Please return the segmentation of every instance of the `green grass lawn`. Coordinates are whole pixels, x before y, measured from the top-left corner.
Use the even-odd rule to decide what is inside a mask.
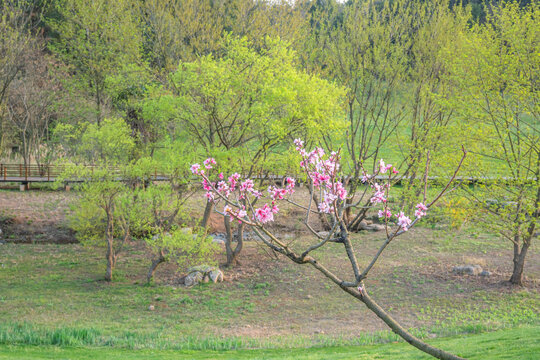
[[[50,346],[0,346],[0,359],[119,359],[127,359],[131,360],[142,359],[285,359],[303,359],[307,360],[324,359],[403,359],[426,359],[430,358],[408,344],[402,343],[387,344],[366,346],[352,346],[294,349],[243,350],[219,351],[182,351],[160,350],[132,350],[98,347],[66,348]],[[523,327],[476,335],[470,335],[430,341],[432,344],[470,359],[484,359],[489,360],[506,359],[537,360],[540,356],[540,327]]]
[[[59,358],[176,358],[183,354],[184,358],[302,358],[325,359],[362,357],[369,359],[419,358],[418,352],[406,344],[391,344],[399,339],[364,306],[340,291],[310,267],[297,265],[284,258],[274,258],[253,241],[247,241],[240,259],[242,266],[225,270],[225,282],[187,288],[178,284],[179,273],[174,265],[168,263],[158,270],[155,285],[144,285],[144,278],[150,261],[148,253],[141,243],[130,243],[119,260],[112,283],[104,282],[104,250],[75,244],[36,243],[0,245],[0,358],[20,358],[36,356]],[[459,230],[439,228],[426,219],[422,226],[404,235],[392,243],[366,283],[371,294],[386,310],[414,334],[442,347],[481,359],[490,348],[494,355],[482,358],[498,358],[520,359],[538,352],[535,335],[540,329],[540,251],[534,242],[526,263],[527,287],[508,286],[512,250],[508,243],[475,226]],[[37,228],[43,226],[42,217],[61,217],[61,206],[53,214],[41,197],[33,197],[31,191],[22,198],[15,192],[3,195],[22,213],[17,217]],[[352,235],[358,258],[363,265],[369,262],[381,244],[381,233],[362,233]],[[316,252],[318,259],[341,276],[348,270],[343,268],[343,247],[332,243],[326,250]],[[475,262],[493,273],[489,278],[452,275],[452,266]],[[304,247],[313,239],[300,233],[294,233],[292,222],[275,231],[294,246]],[[284,208],[286,221],[304,215]],[[59,197],[55,203],[64,204]]]

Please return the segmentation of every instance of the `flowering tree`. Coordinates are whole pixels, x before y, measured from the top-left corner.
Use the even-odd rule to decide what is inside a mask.
[[[381,160],[375,172],[371,175],[364,172],[362,181],[375,191],[369,200],[373,207],[380,207],[378,214],[384,222],[386,230],[386,240],[368,265],[363,266],[357,261],[344,216],[346,209],[360,204],[351,203],[346,189],[341,180],[340,153],[335,151],[327,155],[322,148],[317,148],[310,152],[306,151],[301,140],[295,140],[296,149],[301,157],[300,167],[304,171],[310,186],[316,191],[311,191],[308,205],[302,205],[293,199],[295,188],[295,179],[287,178],[284,187],[269,186],[264,192],[255,188],[253,180],[235,173],[227,178],[222,174],[218,174],[219,181],[212,181],[216,161],[212,158],[207,159],[203,165],[195,164],[191,166],[191,171],[202,178],[202,183],[209,201],[223,204],[223,210],[219,211],[223,216],[250,226],[264,244],[298,264],[310,264],[343,290],[363,303],[389,326],[396,333],[413,346],[439,359],[461,359],[461,358],[431,346],[413,336],[380,307],[369,295],[364,281],[369,273],[389,244],[396,238],[413,228],[450,186],[454,179],[467,153],[463,150],[463,157],[454,174],[446,186],[431,202],[427,203],[424,190],[424,201],[416,205],[416,210],[413,218],[392,208],[387,200],[395,168]],[[280,203],[289,203],[302,208],[306,213],[304,223],[316,240],[306,248],[296,249],[282,241],[267,229],[266,225],[274,221],[274,217],[279,213]],[[352,278],[348,280],[341,278],[326,267],[313,255],[314,251],[332,242],[343,244],[346,255],[352,267]],[[331,229],[326,237],[316,232],[309,224],[310,217],[317,216],[322,213],[328,215],[331,220]],[[379,175],[388,174],[387,180],[381,183],[375,181]],[[313,192],[318,192],[320,201],[315,204]]]

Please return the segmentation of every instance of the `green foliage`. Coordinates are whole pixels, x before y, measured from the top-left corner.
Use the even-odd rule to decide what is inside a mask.
[[[176,120],[176,129],[181,129],[211,154],[224,150],[231,156],[236,157],[232,149],[242,149],[237,160],[243,169],[249,169],[264,160],[284,139],[299,136],[310,139],[341,129],[343,124],[340,103],[343,91],[335,85],[296,69],[294,52],[282,41],[267,38],[263,49],[257,52],[246,39],[237,39],[228,35],[220,48],[220,57],[205,56],[193,62],[181,63],[179,69],[171,77],[171,91],[164,90],[147,101],[146,108],[162,117]]]
[[[540,115],[537,101],[539,92],[536,75],[540,69],[540,59],[533,55],[540,51],[540,45],[537,40],[540,29],[537,19],[540,13],[540,8],[537,3],[521,8],[517,2],[508,2],[494,8],[493,13],[488,15],[486,25],[477,24],[466,32],[460,34],[458,45],[446,54],[451,79],[460,88],[451,99],[451,104],[460,114],[463,122],[469,124],[477,138],[478,149],[475,155],[476,176],[486,176],[486,170],[495,164],[499,167],[499,178],[477,187],[470,196],[480,201],[487,210],[483,215],[490,228],[513,240],[523,235],[527,239],[538,225],[540,157],[540,127]]]
[[[132,157],[135,145],[135,141],[131,134],[131,130],[123,119],[114,118],[104,119],[101,125],[93,124],[89,124],[81,137],[81,142],[78,149],[85,158],[94,160],[98,159],[113,164],[115,163],[126,162]]]
[[[203,231],[193,233],[190,228],[179,228],[173,227],[170,231],[158,233],[151,237],[144,239],[150,248],[156,253],[163,251],[165,260],[174,262],[179,268],[179,270],[185,270],[187,267],[201,265],[216,265],[215,253],[218,249],[216,244],[212,243],[212,238]]]
[[[134,3],[130,0],[109,1],[105,0],[88,1],[82,0],[63,0],[55,3],[56,8],[59,18],[50,18],[48,24],[59,37],[50,43],[50,49],[71,67],[75,74],[74,78],[79,88],[93,98],[96,105],[96,112],[97,122],[101,122],[102,108],[106,101],[105,89],[105,80],[107,76],[115,74],[124,64],[133,62],[140,58],[141,36],[138,27],[139,21],[136,14],[133,10]]]

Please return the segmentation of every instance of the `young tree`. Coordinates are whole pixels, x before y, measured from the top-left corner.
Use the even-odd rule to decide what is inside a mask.
[[[267,39],[265,48],[257,52],[245,38],[237,39],[230,36],[225,39],[219,58],[205,56],[194,62],[180,64],[179,70],[171,76],[170,90],[166,90],[149,99],[146,108],[152,109],[152,113],[174,120],[173,125],[184,132],[208,154],[212,153],[217,158],[227,159],[230,164],[236,164],[238,170],[245,173],[262,175],[264,171],[264,160],[283,147],[283,141],[297,133],[312,139],[318,134],[334,131],[341,128],[342,118],[340,99],[343,93],[340,87],[296,69],[294,52],[284,43],[278,40]],[[234,264],[242,247],[243,223],[237,230],[237,250],[230,249],[227,264]],[[212,203],[208,203],[201,225],[205,227],[211,211]],[[228,232],[227,247],[232,245],[232,232]]]
[[[452,172],[460,157],[459,152],[451,150],[459,147],[464,143],[463,132],[467,131],[455,117],[455,110],[447,101],[456,89],[445,75],[446,71],[443,52],[445,48],[458,41],[453,35],[462,31],[467,27],[470,16],[469,10],[457,5],[452,7],[449,0],[437,0],[428,2],[413,2],[411,6],[415,15],[411,19],[410,34],[411,42],[407,54],[407,60],[410,64],[407,73],[407,83],[410,91],[404,92],[402,100],[406,105],[407,116],[405,129],[396,134],[400,145],[400,151],[403,161],[401,176],[403,187],[400,199],[406,207],[412,207],[422,195],[426,162],[432,168],[432,176],[446,179]]]
[[[324,62],[330,76],[347,87],[347,116],[348,126],[344,140],[347,152],[345,156],[350,171],[347,175],[348,191],[354,197],[359,187],[362,176],[362,167],[367,167],[372,172],[377,166],[383,146],[388,147],[388,141],[405,117],[404,105],[399,102],[400,94],[404,89],[404,78],[408,65],[406,53],[411,41],[408,31],[411,14],[411,5],[406,1],[385,2],[381,4],[369,1],[358,1],[349,4],[339,11],[323,14],[326,20],[318,26],[318,32],[323,44]],[[354,218],[350,207],[346,213],[349,229],[357,229],[361,221],[365,216],[365,211],[360,211]]]
[[[106,250],[105,258],[107,262],[105,280],[112,281],[114,269],[125,244],[130,240],[133,228],[140,228],[140,219],[138,215],[141,211],[136,198],[130,188],[118,178],[125,180],[126,175],[105,166],[90,168],[78,167],[75,172],[65,173],[67,179],[74,177],[84,178],[84,182],[77,186],[81,194],[78,203],[73,207],[74,212],[70,217],[70,226],[77,232],[77,236],[83,244],[88,245],[105,246]]]
[[[376,303],[369,295],[365,281],[373,267],[391,242],[399,236],[412,229],[445,192],[449,188],[459,169],[461,162],[447,185],[429,204],[424,193],[424,201],[417,204],[414,220],[401,212],[396,212],[387,201],[389,192],[391,188],[390,177],[383,183],[376,182],[377,176],[391,170],[392,166],[380,166],[373,175],[365,174],[365,182],[369,183],[375,192],[369,201],[374,205],[382,204],[379,215],[385,223],[386,239],[370,263],[362,269],[356,257],[344,216],[347,207],[351,206],[347,200],[349,196],[341,180],[340,153],[333,152],[327,155],[321,147],[307,153],[303,146],[303,142],[298,139],[294,141],[302,160],[300,164],[308,180],[314,188],[322,193],[321,202],[316,204],[311,196],[306,207],[293,200],[295,179],[287,179],[287,185],[283,188],[271,188],[267,197],[255,188],[252,180],[248,178],[232,177],[227,182],[216,183],[211,181],[211,173],[214,166],[213,161],[207,161],[204,168],[195,163],[191,168],[194,174],[202,177],[207,196],[223,206],[222,215],[248,225],[265,245],[290,259],[297,264],[310,264],[344,291],[362,302],[391,328],[395,333],[420,350],[440,359],[461,359],[461,358],[429,345],[409,333]],[[279,211],[280,202],[288,202],[301,207],[306,213],[304,224],[308,224],[309,217],[321,212],[330,215],[332,228],[326,236],[322,236],[307,225],[314,237],[314,242],[306,248],[300,248],[293,242],[283,242],[266,228],[267,224],[273,222]],[[348,259],[352,270],[351,279],[343,279],[317,259],[315,253],[332,243],[342,244],[344,249],[344,260]],[[391,220],[396,217],[396,222]]]
[[[105,0],[88,1],[84,0],[64,0],[56,2],[56,11],[60,14],[60,19],[49,19],[48,24],[54,32],[58,34],[58,38],[50,43],[51,50],[69,65],[74,73],[77,86],[84,93],[90,95],[95,104],[95,116],[97,124],[101,124],[106,103],[105,84],[106,77],[116,73],[123,64],[137,62],[140,58],[141,37],[138,25],[138,14],[134,13],[134,5],[132,0],[119,0],[115,1]]]
[[[477,171],[474,175],[486,179],[490,183],[485,187],[478,187],[468,194],[486,209],[480,216],[487,228],[495,230],[512,242],[514,251],[511,283],[522,285],[525,259],[539,225],[540,215],[540,118],[538,74],[540,70],[540,44],[537,37],[540,32],[540,6],[537,2],[521,8],[518,2],[505,2],[498,6],[493,6],[487,17],[485,25],[476,24],[467,31],[454,34],[461,37],[456,43],[461,46],[449,48],[446,58],[451,79],[459,88],[452,98],[452,104],[460,113],[463,122],[469,123],[481,147],[477,153]]]
[[[154,158],[145,157],[138,160],[130,169],[131,176],[141,180],[143,186],[138,186],[135,191],[135,195],[142,211],[140,215],[145,241],[152,251],[153,258],[147,274],[147,282],[151,282],[159,265],[166,262],[172,261],[181,268],[188,264],[193,265],[209,264],[214,262],[213,257],[216,247],[211,238],[197,228],[191,228],[186,225],[189,215],[186,203],[195,192],[188,165],[196,156],[189,144],[179,144],[162,149]],[[152,181],[157,173],[167,175],[158,182]]]
[[[0,2],[0,154],[1,154],[9,132],[9,125],[5,118],[6,106],[5,102],[9,92],[10,85],[14,81],[25,66],[25,62],[20,60],[25,58],[25,54],[35,48],[37,38],[35,32],[37,26],[41,18],[41,14],[35,12],[36,5],[34,1],[5,0]]]
[[[77,187],[81,194],[73,209],[73,214],[69,217],[70,224],[83,244],[105,246],[106,250],[105,256],[107,263],[105,280],[112,281],[114,268],[126,242],[130,240],[134,229],[141,229],[143,220],[140,216],[143,211],[133,189],[138,180],[130,170],[130,156],[134,147],[134,143],[129,127],[122,119],[105,119],[101,127],[96,124],[91,124],[82,132],[77,150],[78,158],[72,158],[83,163],[92,163],[90,167],[82,165],[66,165],[65,171],[57,181],[61,182],[78,180]]]
[[[33,159],[39,166],[47,154],[43,154],[44,143],[50,139],[49,130],[54,116],[52,106],[55,92],[58,88],[48,69],[53,61],[42,53],[43,46],[36,46],[22,54],[18,61],[24,66],[22,70],[11,83],[6,103],[6,117],[16,130],[22,146],[21,154],[25,165],[29,164]]]

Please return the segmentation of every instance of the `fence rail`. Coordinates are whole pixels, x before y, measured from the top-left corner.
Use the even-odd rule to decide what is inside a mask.
[[[27,184],[33,182],[53,182],[65,171],[67,167],[62,165],[12,164],[0,164],[0,182],[18,182]],[[501,181],[509,183],[514,179],[499,176],[487,177],[462,177],[458,176],[455,180],[470,183],[487,183],[495,181]],[[268,174],[262,176],[255,176],[255,178],[264,178],[264,180],[272,181],[278,183],[283,182],[286,176],[282,175]],[[170,178],[169,174],[162,173],[155,170],[148,180],[155,181],[165,181]],[[110,173],[114,175],[118,174],[118,180],[123,181],[122,172],[116,168],[110,168]],[[445,181],[446,179],[435,176],[429,176],[428,181]],[[70,179],[66,182],[78,182],[85,181],[84,179]],[[380,175],[375,177],[379,180],[386,179],[386,177]],[[98,167],[92,166],[86,166],[87,169],[93,169]],[[537,181],[537,178],[531,178],[527,181]],[[398,178],[397,181],[399,182],[405,178]]]
[[[23,183],[40,182],[54,182],[66,170],[67,166],[57,165],[40,165],[32,164],[28,165],[22,164],[0,164],[0,182],[19,182]],[[150,179],[160,181],[168,179],[167,175],[159,173],[156,169]],[[112,175],[116,174],[120,177],[122,176],[121,171],[115,168],[110,168],[109,170]],[[70,179],[69,182],[74,182],[83,181],[83,179]],[[88,169],[92,170],[98,167],[92,166],[84,166]]]

